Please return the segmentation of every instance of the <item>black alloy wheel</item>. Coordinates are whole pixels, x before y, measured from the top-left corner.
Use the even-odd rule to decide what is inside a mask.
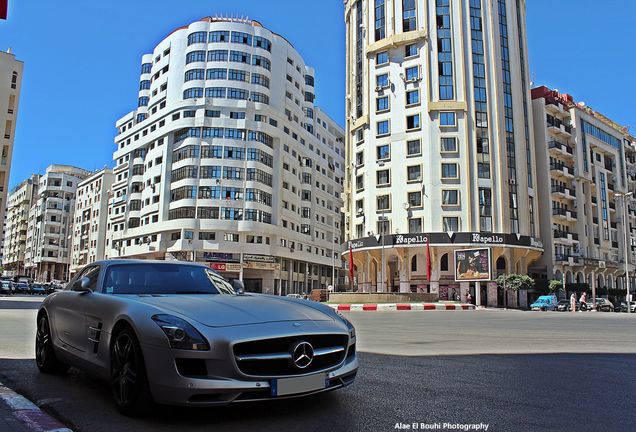
[[[145,411],[152,403],[152,398],[149,391],[143,356],[139,342],[131,329],[125,328],[117,334],[111,346],[111,390],[117,406],[124,415],[134,415]]]
[[[35,344],[36,364],[39,370],[44,373],[60,373],[68,371],[69,366],[58,360],[53,349],[49,322],[46,313],[41,313],[37,322],[37,328]]]

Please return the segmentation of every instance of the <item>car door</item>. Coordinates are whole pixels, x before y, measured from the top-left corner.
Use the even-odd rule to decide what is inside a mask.
[[[79,290],[82,278],[88,277],[96,282],[99,271],[99,266],[86,266],[81,272],[69,285],[65,290],[57,294],[54,299],[54,312],[52,315],[53,324],[58,338],[61,344],[61,348],[65,349],[75,355],[83,357],[88,345],[86,338],[84,310],[85,298],[89,293]]]

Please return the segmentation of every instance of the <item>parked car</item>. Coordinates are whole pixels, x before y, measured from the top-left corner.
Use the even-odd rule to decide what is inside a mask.
[[[63,291],[47,296],[42,303],[36,317],[35,359],[38,369],[44,373],[63,373],[71,366],[90,370],[108,381],[116,405],[122,413],[130,415],[149,410],[153,402],[197,407],[225,405],[235,402],[300,397],[339,389],[353,383],[359,366],[355,348],[356,338],[354,325],[327,305],[285,297],[246,293],[241,281],[230,282],[204,265],[177,261],[110,260],[92,263],[83,268]]]
[[[11,282],[3,280],[4,281],[0,281],[0,294],[5,295],[13,295],[14,292],[13,287]]]
[[[607,299],[603,298],[596,298],[595,300],[596,306],[596,310],[600,312],[602,311],[609,312],[613,311],[615,309],[613,304]]]
[[[46,293],[45,287],[41,284],[40,284],[35,283],[30,286],[30,289],[29,293],[33,295],[45,295]]]
[[[286,297],[300,299],[304,297],[299,294],[291,293],[292,294],[287,294]]]
[[[558,302],[555,310],[558,311],[566,311],[570,310],[570,301],[566,299],[563,299]]]
[[[555,310],[558,302],[556,295],[543,295],[538,298],[535,302],[530,305],[530,310],[539,310],[543,311],[550,310]]]
[[[621,306],[616,306],[614,309],[615,312],[622,312],[626,313],[627,311],[627,305],[625,301],[622,301],[620,305]],[[631,301],[630,304],[630,312],[635,314],[636,310],[636,301]]]
[[[30,287],[28,283],[22,282],[18,282],[16,285],[16,293],[21,294],[29,294],[30,292]]]
[[[47,295],[63,290],[63,287],[60,285],[54,284],[52,283],[45,286],[45,294]]]

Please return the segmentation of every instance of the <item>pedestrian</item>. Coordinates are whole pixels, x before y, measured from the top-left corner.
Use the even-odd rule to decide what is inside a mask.
[[[572,312],[576,312],[576,297],[574,291],[571,295],[570,300],[570,307]]]
[[[580,309],[583,310],[587,310],[587,297],[586,292],[583,292],[580,298]]]
[[[470,291],[467,295],[467,303],[470,303],[468,304],[472,303],[472,297],[470,293]]]

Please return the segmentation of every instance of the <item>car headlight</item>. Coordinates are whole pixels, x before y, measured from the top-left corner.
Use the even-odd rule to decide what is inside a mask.
[[[345,323],[349,331],[350,337],[352,339],[354,339],[356,335],[354,326],[353,325],[347,318],[338,311],[337,310],[337,314],[340,319]]]
[[[210,351],[210,346],[206,339],[191,325],[183,319],[171,315],[163,314],[152,316],[152,320],[163,330],[169,341],[171,348],[178,349],[200,351]]]

